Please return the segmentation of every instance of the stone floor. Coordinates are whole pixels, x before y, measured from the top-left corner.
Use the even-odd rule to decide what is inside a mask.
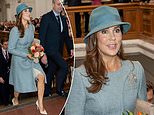
[[[31,98],[27,99],[27,100],[28,101],[24,100],[26,102],[22,102],[20,105],[16,106],[11,106],[13,105],[4,108],[2,109],[1,107],[0,111],[0,115],[40,115],[39,111],[37,109],[35,104],[36,100],[36,98]],[[61,111],[64,105],[66,99],[63,97],[57,95],[50,97],[46,97],[44,100],[44,105],[48,113],[48,115],[59,115],[59,114]]]

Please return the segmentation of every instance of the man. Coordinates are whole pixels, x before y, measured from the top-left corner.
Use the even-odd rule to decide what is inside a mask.
[[[53,10],[43,15],[42,18],[40,25],[39,38],[43,47],[44,47],[46,55],[42,58],[42,62],[45,64],[46,64],[45,59],[46,61],[46,56],[48,61],[47,79],[47,83],[45,89],[45,96],[47,96],[51,95],[51,82],[55,75],[56,77],[56,91],[58,95],[62,96],[66,96],[66,94],[64,91],[64,83],[66,78],[67,72],[68,69],[67,64],[63,58],[63,51],[64,43],[66,43],[67,48],[72,58],[73,56],[73,43],[71,39],[69,37],[68,26],[66,21],[66,17],[62,16],[61,13],[63,9],[62,6],[61,2],[58,0],[52,0],[53,8]]]
[[[11,97],[11,90],[14,89],[10,87],[12,86],[9,85],[9,77],[10,61],[11,56],[12,55],[8,54],[8,49],[7,51],[8,47],[8,40],[7,38],[3,38],[1,41],[0,54],[0,102],[1,100],[2,104],[7,105],[9,104],[9,101]]]

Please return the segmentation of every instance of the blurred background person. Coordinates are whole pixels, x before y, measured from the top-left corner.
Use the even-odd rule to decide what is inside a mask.
[[[148,81],[147,82],[147,101],[150,103],[154,104],[154,99],[153,86],[152,82]]]
[[[81,17],[79,12],[77,13],[75,13],[75,18],[76,32],[76,36],[77,38],[81,37],[81,33],[82,35],[81,30]],[[81,6],[81,0],[68,0],[68,6]]]
[[[101,0],[92,0],[92,5],[101,5]]]
[[[13,89],[14,88],[10,85],[9,84],[9,76],[10,68],[11,56],[8,52],[8,38],[5,37],[1,39],[0,54],[0,102],[2,102],[2,104],[6,105],[11,104],[11,100]]]

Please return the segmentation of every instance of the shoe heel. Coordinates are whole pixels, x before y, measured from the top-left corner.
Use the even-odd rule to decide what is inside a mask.
[[[47,115],[47,111],[45,109],[42,111],[41,112],[38,104],[38,100],[37,99],[36,104],[37,110],[39,110],[40,114],[45,115]]]
[[[13,97],[12,102],[13,106],[15,106],[14,98]]]
[[[43,114],[41,115],[47,115],[47,111],[45,110],[39,113]]]
[[[38,99],[36,102],[36,107],[38,111],[39,108],[38,103]]]
[[[12,101],[13,106],[19,105],[19,103],[15,103],[15,98],[13,98]]]

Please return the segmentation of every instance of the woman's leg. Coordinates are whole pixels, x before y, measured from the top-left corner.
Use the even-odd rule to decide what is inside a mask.
[[[39,74],[38,77],[38,81],[37,85],[38,91],[38,102],[40,111],[44,111],[43,101],[44,91],[45,81],[45,77],[43,75]]]

